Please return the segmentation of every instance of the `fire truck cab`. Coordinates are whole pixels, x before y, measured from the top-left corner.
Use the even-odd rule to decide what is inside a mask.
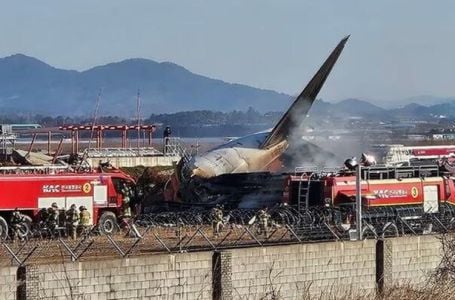
[[[92,225],[98,225],[101,232],[109,234],[115,231],[117,227],[117,218],[121,216],[124,197],[122,190],[125,185],[133,187],[135,183],[131,177],[118,170],[110,170],[106,172],[90,172],[86,173],[70,172],[57,168],[51,168],[40,170],[33,168],[10,168],[10,170],[2,168],[0,176],[0,237],[7,237],[12,212],[17,208],[21,213],[29,217],[31,221],[45,221],[39,219],[39,211],[50,207],[55,202],[62,212],[74,204],[78,207],[85,206],[90,213]]]

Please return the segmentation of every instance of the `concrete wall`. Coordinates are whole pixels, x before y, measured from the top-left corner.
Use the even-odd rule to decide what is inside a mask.
[[[125,259],[117,259],[109,261],[69,263],[65,264],[29,266],[27,272],[27,299],[91,299],[95,300],[114,299],[212,299],[212,253],[208,252],[193,253],[170,255],[152,255],[144,257]]]
[[[233,299],[247,298],[256,299],[262,298],[267,294],[277,293],[283,299],[303,299],[305,294],[318,295],[324,292],[338,294],[347,288],[367,292],[374,293],[376,285],[375,252],[375,240],[368,240],[361,242],[335,242],[261,248],[240,249],[231,251],[232,255],[232,290]]]
[[[12,300],[16,299],[16,287],[17,279],[16,281],[17,272],[17,268],[15,267],[1,267],[0,270],[0,299],[8,300]]]
[[[404,283],[416,284],[424,282],[440,263],[442,251],[442,245],[438,236],[416,236],[412,237],[403,237],[388,239],[384,241],[384,285],[386,286],[397,282]]]
[[[361,292],[374,293],[377,285],[383,287],[406,283],[420,283],[438,266],[441,256],[441,244],[437,236],[419,236],[388,239],[383,242],[372,240],[357,242],[330,242],[284,246],[274,246],[226,250],[219,252],[196,252],[192,253],[151,255],[127,259],[119,259],[43,265],[33,265],[22,268],[12,267],[0,267],[0,299],[181,299],[259,299],[267,294],[269,300],[274,292],[281,299],[303,299],[309,295],[343,295],[347,289]]]

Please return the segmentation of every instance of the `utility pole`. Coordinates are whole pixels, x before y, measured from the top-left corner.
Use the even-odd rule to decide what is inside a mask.
[[[140,132],[140,124],[141,126],[140,117],[140,91],[138,88],[137,95],[137,146],[138,156],[140,153],[140,141],[141,137]]]
[[[98,94],[97,96],[95,108],[93,116],[93,120],[91,130],[90,138],[88,146],[88,150],[92,149],[91,148],[91,144],[93,137],[96,124],[97,120],[100,103],[102,93],[102,89],[100,89]]]
[[[362,240],[363,237],[362,232],[362,227],[363,229],[362,222],[362,205],[361,184],[361,163],[358,163],[357,167],[356,168],[356,227],[358,240]]]

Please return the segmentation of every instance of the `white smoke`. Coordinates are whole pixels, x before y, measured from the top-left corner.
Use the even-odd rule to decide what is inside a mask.
[[[292,115],[294,127],[290,131],[290,135],[288,138],[289,147],[285,154],[286,165],[288,169],[300,166],[316,166],[320,168],[342,167],[345,159],[351,157],[358,157],[369,148],[369,143],[367,143],[347,130],[343,130],[345,134],[341,135],[338,133],[339,129],[345,128],[344,124],[337,124],[337,128],[333,128],[331,120],[317,119],[312,119],[307,116],[302,122],[302,115],[296,112]],[[316,128],[313,131],[312,127]],[[313,126],[310,126],[311,122]]]

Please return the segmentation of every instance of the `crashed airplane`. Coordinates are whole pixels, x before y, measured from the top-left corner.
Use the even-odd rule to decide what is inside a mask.
[[[182,162],[181,171],[182,178],[210,178],[225,174],[229,174],[259,172],[272,170],[277,161],[289,145],[289,138],[293,129],[299,126],[303,121],[332,69],[341,53],[349,37],[349,35],[341,40],[311,80],[271,131],[260,132],[231,141],[216,148],[200,156],[197,156],[186,162]]]
[[[295,145],[291,141],[291,135],[303,121],[342,51],[349,37],[342,39],[318,71],[272,130],[254,134],[233,140],[202,155],[190,158],[184,157],[179,163],[176,171],[164,188],[164,200],[168,209],[170,204],[179,207],[210,207],[217,204],[222,204],[227,208],[255,208],[274,205],[283,193],[284,175],[273,171],[279,171],[287,155],[284,151],[297,147],[299,153],[318,153],[325,157],[327,152],[312,144]]]

